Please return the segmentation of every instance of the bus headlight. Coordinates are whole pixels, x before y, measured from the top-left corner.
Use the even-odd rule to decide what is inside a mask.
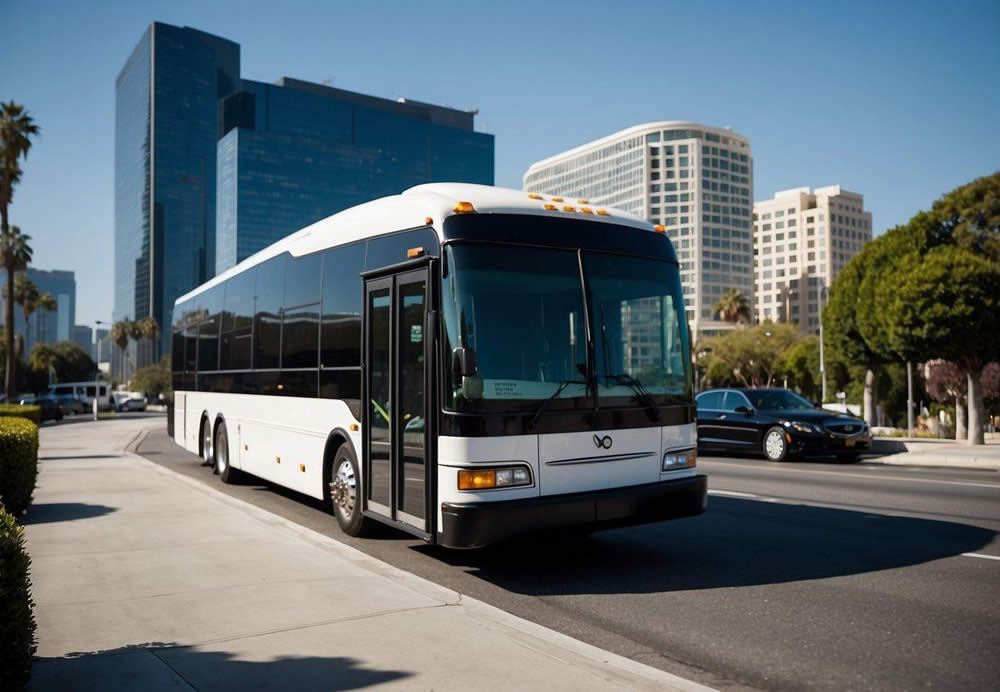
[[[675,450],[666,452],[663,457],[661,467],[661,471],[671,471],[686,468],[692,468],[696,466],[696,461],[697,453],[695,448],[689,450],[677,451]]]
[[[496,489],[523,486],[530,486],[532,483],[530,469],[526,466],[515,466],[511,467],[478,469],[464,469],[458,471],[458,490],[477,490]]]

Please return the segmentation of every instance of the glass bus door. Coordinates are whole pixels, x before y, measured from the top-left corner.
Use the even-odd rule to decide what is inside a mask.
[[[363,420],[365,457],[364,484],[367,510],[422,532],[429,532],[429,496],[428,439],[426,418],[428,411],[430,345],[425,333],[428,313],[428,269],[422,268],[393,275],[367,279],[365,291],[365,395],[367,402]]]

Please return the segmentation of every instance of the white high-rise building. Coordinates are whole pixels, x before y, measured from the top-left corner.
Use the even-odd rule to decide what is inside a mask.
[[[587,199],[591,204],[617,207],[664,226],[674,244],[680,265],[688,319],[693,334],[711,334],[734,326],[717,320],[711,308],[728,289],[740,289],[753,307],[752,207],[753,167],[750,140],[731,131],[683,121],[663,121],[636,126],[532,164],[522,178],[525,191]]]
[[[812,190],[806,187],[780,191],[772,199],[753,203],[754,245],[755,311],[758,321],[768,320],[795,323],[810,331],[819,330],[819,316],[829,288],[839,272],[864,245],[872,240],[872,214],[864,210],[864,195],[844,190],[837,184]]]

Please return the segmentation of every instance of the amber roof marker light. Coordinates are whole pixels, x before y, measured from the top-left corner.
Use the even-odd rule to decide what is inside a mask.
[[[459,201],[454,207],[454,212],[459,214],[474,213],[475,209],[471,202],[465,201]]]
[[[666,230],[664,226],[659,224],[655,224],[653,228],[656,233],[661,234],[665,234]]]

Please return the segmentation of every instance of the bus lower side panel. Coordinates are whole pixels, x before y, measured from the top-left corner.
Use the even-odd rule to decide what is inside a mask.
[[[454,548],[476,548],[527,532],[565,527],[614,528],[698,515],[705,511],[707,498],[707,480],[704,474],[686,478],[644,485],[589,492],[489,503],[445,503],[442,507],[442,527],[437,539],[440,544]]]

